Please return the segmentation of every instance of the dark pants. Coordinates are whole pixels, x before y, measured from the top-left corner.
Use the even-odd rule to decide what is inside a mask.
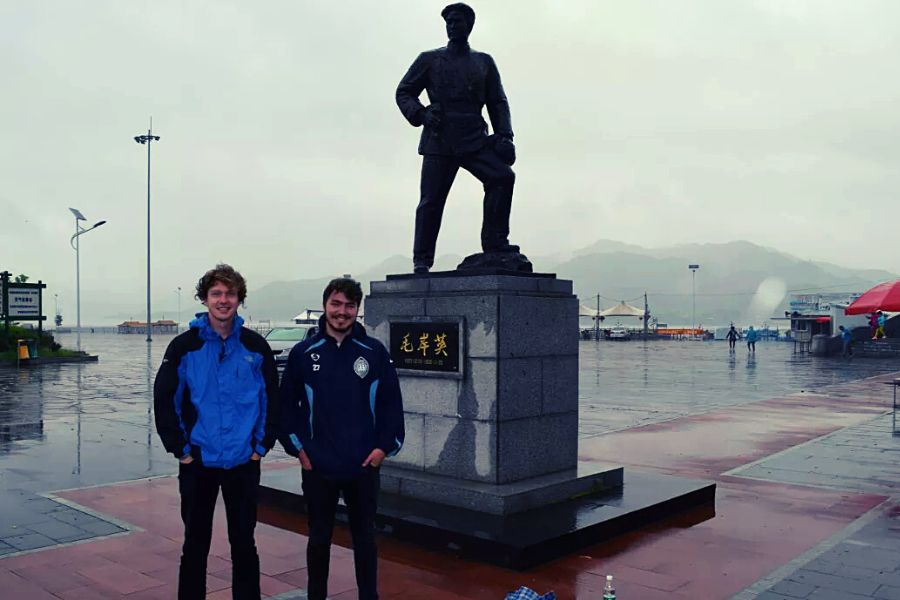
[[[755,343],[757,342],[751,341],[749,342],[747,342],[747,347],[749,352],[754,352],[755,354]]]
[[[843,344],[842,352],[843,356],[851,356],[852,354],[851,340],[842,340],[842,346]]]
[[[302,472],[302,488],[307,507],[309,527],[309,538],[307,546],[308,586],[307,592],[309,600],[326,600],[332,535],[339,495],[343,495],[348,512],[349,522],[353,544],[355,571],[360,600],[377,600],[377,552],[374,535],[374,525],[380,481],[379,469],[367,468],[360,477],[347,481],[339,481],[324,477],[314,470]]]
[[[228,536],[231,547],[232,571],[232,597],[236,600],[256,600],[260,599],[259,574],[259,560],[254,540],[254,532],[257,516],[258,487],[260,479],[260,461],[254,461],[229,469],[205,467],[196,460],[190,464],[179,466],[179,487],[181,498],[181,515],[186,528],[179,575],[178,600],[203,600],[206,596],[207,559],[211,541],[214,510],[220,486],[226,509]]]
[[[424,155],[421,176],[420,201],[417,208],[413,254],[414,265],[429,267],[433,265],[437,238],[447,197],[459,168],[464,168],[482,182],[484,190],[483,215],[481,235],[482,250],[486,252],[503,248],[509,244],[509,220],[515,176],[510,166],[502,162],[491,147],[486,146],[476,153],[460,156]]]

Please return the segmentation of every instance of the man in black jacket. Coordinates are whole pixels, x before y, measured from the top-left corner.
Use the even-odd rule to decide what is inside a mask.
[[[459,167],[466,169],[482,182],[485,190],[481,239],[483,252],[518,252],[519,248],[509,243],[509,220],[515,176],[510,166],[515,160],[509,105],[502,86],[498,69],[490,55],[470,49],[468,39],[475,21],[475,13],[467,4],[457,3],[446,6],[442,12],[449,41],[446,47],[421,53],[409,69],[396,90],[396,101],[403,115],[414,126],[424,126],[419,145],[419,154],[423,155],[420,202],[417,206],[413,255],[414,273],[426,273],[433,264],[437,237],[447,196]],[[486,105],[495,135],[489,137],[481,112]],[[430,104],[426,107],[418,100],[423,89],[427,91]]]
[[[398,377],[388,352],[378,340],[370,337],[356,319],[362,296],[361,286],[349,277],[331,280],[323,294],[324,314],[320,319],[318,333],[292,348],[281,384],[281,432],[279,438],[286,452],[298,458],[302,468],[302,487],[309,520],[309,537],[307,545],[308,599],[326,600],[332,533],[339,494],[343,496],[348,512],[354,550],[356,577],[360,600],[377,600],[377,554],[374,537],[374,525],[380,481],[379,468],[383,460],[399,452],[404,439],[403,409]]]

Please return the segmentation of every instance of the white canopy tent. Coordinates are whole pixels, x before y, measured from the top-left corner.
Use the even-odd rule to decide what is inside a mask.
[[[323,310],[307,309],[302,312],[293,318],[294,324],[317,324],[319,317],[323,314]]]
[[[586,317],[595,318],[599,314],[597,310],[580,304],[579,309],[579,317]]]
[[[639,308],[628,304],[623,300],[617,305],[607,309],[599,310],[589,307],[583,304],[579,306],[579,317],[591,318],[594,322],[595,334],[598,340],[600,339],[600,322],[604,320],[608,317],[635,317],[639,320],[644,321],[644,335],[647,335],[647,324],[645,316],[645,309]]]
[[[617,305],[610,308],[598,311],[599,310],[583,305],[579,305],[579,317],[583,317],[596,318],[597,316],[608,317],[628,317],[626,316],[640,317],[644,317],[644,310],[640,308],[630,305],[623,301]]]
[[[644,310],[640,308],[630,305],[623,301],[617,305],[608,309],[600,311],[599,315],[604,317],[621,316],[644,317]]]

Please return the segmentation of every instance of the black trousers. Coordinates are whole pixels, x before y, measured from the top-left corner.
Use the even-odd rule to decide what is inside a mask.
[[[309,530],[307,550],[308,586],[307,592],[309,600],[326,600],[331,543],[338,498],[342,494],[347,508],[353,545],[355,573],[360,600],[377,600],[377,552],[374,535],[374,525],[380,481],[379,468],[366,468],[361,476],[353,480],[341,481],[327,478],[315,471],[302,470],[302,488],[307,507]]]
[[[226,510],[228,537],[231,547],[232,571],[232,597],[236,600],[260,600],[259,573],[259,560],[254,538],[257,515],[258,486],[260,479],[260,461],[252,461],[231,469],[205,467],[196,460],[179,466],[179,487],[181,498],[181,514],[185,527],[185,538],[179,574],[178,600],[201,600],[206,598],[206,583],[207,561],[212,535],[213,518],[218,491],[221,487]]]
[[[484,190],[483,215],[481,235],[482,250],[486,252],[508,246],[509,222],[515,175],[511,167],[502,162],[491,147],[486,146],[475,153],[459,156],[425,155],[423,159],[420,190],[420,200],[416,210],[416,218],[413,257],[414,265],[430,267],[434,264],[435,248],[446,200],[458,170],[462,167],[482,182]]]

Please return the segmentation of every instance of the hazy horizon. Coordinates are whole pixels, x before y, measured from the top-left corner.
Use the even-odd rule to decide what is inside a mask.
[[[672,311],[686,310],[693,294],[688,262],[700,262],[696,293],[699,306],[715,312],[733,303],[734,297],[754,297],[774,285],[781,295],[753,308],[753,317],[761,322],[776,314],[772,310],[791,293],[859,292],[896,274],[853,270],[829,263],[814,262],[742,240],[716,244],[684,244],[656,247],[628,245],[615,240],[601,239],[587,247],[543,257],[534,257],[536,271],[557,273],[561,278],[573,280],[575,294],[585,304],[593,308],[597,291],[601,292],[602,307],[607,308],[623,300],[638,304],[644,292],[649,293],[655,315],[677,320]],[[318,308],[321,287],[327,279],[344,273],[320,273],[299,279],[256,282],[249,278],[247,300],[240,313],[252,323],[261,320],[284,323],[305,308]],[[82,290],[82,326],[106,327],[127,320],[144,321],[146,317],[145,290]],[[181,290],[181,312],[179,320],[177,291],[153,305],[153,319],[175,319],[185,326],[195,313],[207,310],[194,297],[193,284]],[[409,256],[393,255],[373,262],[360,270],[345,273],[362,280],[366,294],[369,281],[389,274],[408,272]],[[792,270],[806,263],[822,278],[818,265],[826,265],[824,285],[815,285],[801,275],[802,284],[771,275],[787,267]],[[769,276],[754,280],[760,260],[770,261],[771,252],[779,256]],[[595,269],[583,271],[590,258],[598,253],[617,257],[627,264],[602,260]],[[452,269],[461,257],[454,255],[439,255],[435,266],[440,270]],[[65,327],[75,326],[75,310],[62,310]],[[50,320],[54,297],[45,294],[45,312]],[[729,256],[736,254],[743,256],[742,262],[731,271]],[[729,280],[727,292],[717,289],[723,275]],[[649,260],[646,267],[635,267],[629,260],[636,259],[641,262]],[[272,298],[279,298],[280,309],[272,309]],[[804,286],[796,289],[788,288],[787,283]],[[605,273],[598,281],[596,269]],[[830,267],[838,267],[834,275],[829,273]],[[738,288],[732,287],[737,280],[743,282]],[[674,303],[683,307],[672,306],[673,298],[682,298]],[[668,307],[660,314],[660,305]],[[707,315],[707,321],[716,319]],[[872,283],[862,284],[867,279]]]

